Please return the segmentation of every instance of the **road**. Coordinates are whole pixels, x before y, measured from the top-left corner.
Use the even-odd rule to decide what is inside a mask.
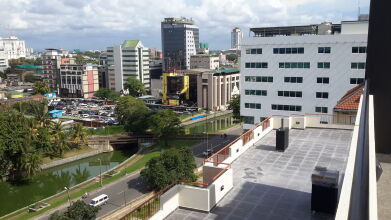
[[[90,192],[89,197],[83,200],[87,203],[89,203],[91,199],[99,195],[104,194],[108,195],[109,199],[108,203],[102,207],[98,214],[98,218],[108,214],[114,211],[128,203],[137,199],[144,194],[148,192],[146,185],[140,176],[139,172],[130,175],[122,178],[114,182],[104,186],[103,188]],[[242,132],[242,126],[238,125],[223,132],[227,134],[227,137],[225,138],[220,135],[215,135],[207,141],[213,152],[215,152],[219,150],[225,146],[230,142],[239,136]],[[193,147],[193,152],[196,159],[197,167],[201,166],[205,158],[202,153],[206,150],[206,140]],[[42,215],[35,218],[36,219],[44,220],[48,219],[51,214],[56,210],[65,211],[69,203],[66,203],[53,210],[47,212]]]
[[[128,205],[128,203],[136,199],[144,194],[148,192],[146,186],[143,182],[142,178],[140,178],[140,175],[137,171],[137,173],[130,175],[110,184],[106,185],[102,188],[92,192],[89,195],[84,201],[87,203],[89,203],[91,199],[99,195],[104,194],[108,195],[109,199],[108,204],[101,206],[101,209],[98,214],[98,217],[101,217],[125,205],[125,201]],[[41,216],[35,219],[40,219],[45,220],[49,218],[50,214],[57,210],[65,211],[68,205],[68,202],[55,210],[48,212]]]
[[[208,139],[208,143],[209,147],[212,151],[212,153],[214,153],[226,146],[229,143],[235,139],[242,134],[243,130],[241,125],[239,125],[232,128],[223,131],[223,133],[215,135],[210,135]],[[204,141],[198,144],[193,147],[193,154],[195,154],[197,167],[201,166],[203,164],[203,160],[206,159],[204,155],[203,154],[207,149],[206,139]],[[220,135],[224,133],[228,136],[225,138]]]

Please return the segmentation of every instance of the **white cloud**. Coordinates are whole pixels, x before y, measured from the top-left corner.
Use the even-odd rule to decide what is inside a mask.
[[[160,23],[164,17],[176,17],[181,16],[192,17],[200,28],[201,40],[206,40],[216,48],[229,47],[229,31],[237,25],[247,31],[249,27],[259,26],[296,25],[321,22],[325,20],[336,22],[343,20],[352,19],[356,16],[357,6],[356,0],[224,0],[142,0],[19,0],[0,0],[0,26],[9,27],[18,34],[27,38],[33,35],[35,40],[44,35],[47,42],[53,34],[53,41],[64,40],[65,36],[70,35],[79,38],[80,42],[85,41],[91,48],[95,38],[113,37],[127,39],[142,36],[149,36],[142,40],[156,47],[160,47]],[[362,5],[368,7],[370,0],[361,1]],[[109,45],[96,45],[96,48],[104,48]],[[0,36],[8,34],[3,31],[0,27]],[[72,42],[64,42],[64,46],[71,45]],[[103,42],[111,43],[110,38]],[[225,45],[221,41],[227,41]]]

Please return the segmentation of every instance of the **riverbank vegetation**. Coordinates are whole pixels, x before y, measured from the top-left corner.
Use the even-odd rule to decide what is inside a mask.
[[[71,131],[64,131],[62,124],[51,120],[47,112],[47,102],[40,103],[36,102],[19,102],[9,107],[2,107],[0,110],[0,179],[7,178],[11,180],[17,180],[27,179],[34,175],[40,170],[40,166],[44,157],[54,158],[55,157],[62,157],[66,151],[78,148],[86,142],[87,135],[82,125],[78,123]]]

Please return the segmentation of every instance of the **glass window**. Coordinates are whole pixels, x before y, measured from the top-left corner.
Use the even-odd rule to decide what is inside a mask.
[[[318,68],[323,68],[323,63],[319,62],[318,63]]]
[[[286,48],[285,52],[287,53],[285,54],[291,54],[292,49],[290,48]]]
[[[251,64],[251,68],[256,68],[256,63],[249,63]]]
[[[251,52],[251,50],[250,49],[246,49],[246,54],[250,54]]]
[[[291,77],[291,81],[292,83],[296,83],[297,82],[297,78],[295,77]]]
[[[318,53],[324,53],[324,47],[318,47]]]
[[[303,68],[304,67],[304,63],[300,62],[298,64],[298,68]]]
[[[365,63],[358,63],[358,69],[365,69]]]
[[[297,54],[298,52],[298,48],[292,48],[292,54]]]
[[[357,69],[358,65],[357,63],[351,63],[351,69]]]
[[[298,68],[298,67],[297,63],[293,62],[295,63],[291,63],[291,68]]]
[[[257,50],[255,49],[251,49],[251,54],[256,54]]]
[[[251,64],[249,63],[245,63],[245,68],[250,68],[251,66]]]
[[[257,54],[262,54],[262,49],[260,48],[257,49]]]
[[[331,63],[327,62],[325,63],[324,64],[324,68],[329,69],[330,68],[330,64]]]
[[[303,78],[302,77],[298,77],[297,79],[297,83],[302,83],[303,82]]]
[[[268,63],[262,63],[262,68],[268,68]]]
[[[256,63],[256,68],[262,68],[262,64],[260,63]]]
[[[304,49],[305,48],[301,47],[299,48],[298,49],[298,53],[300,54],[304,54]]]
[[[273,82],[273,77],[267,77],[268,82]]]
[[[308,63],[304,63],[304,68],[305,68],[309,69],[310,67],[310,63],[306,62]]]
[[[290,78],[288,77],[284,77],[284,82],[290,82]]]
[[[359,53],[366,53],[366,47],[359,47]]]
[[[276,110],[277,109],[277,105],[273,104],[272,105],[272,110]]]
[[[331,47],[325,47],[324,52],[327,53],[331,53]]]
[[[352,47],[352,53],[358,53],[359,50],[358,47]]]
[[[273,48],[273,52],[274,54],[278,54],[279,50],[278,48]]]
[[[279,63],[279,68],[284,68],[285,64],[284,66],[284,63]]]
[[[279,48],[279,54],[285,54],[285,48]]]

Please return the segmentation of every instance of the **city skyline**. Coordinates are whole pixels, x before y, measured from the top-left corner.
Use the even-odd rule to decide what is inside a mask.
[[[57,48],[89,50],[98,49],[103,50],[108,46],[124,40],[142,40],[147,47],[161,49],[160,22],[166,17],[184,17],[192,18],[200,29],[200,41],[209,43],[211,50],[224,49],[230,49],[230,33],[233,27],[240,27],[245,36],[248,36],[250,27],[261,26],[272,26],[297,25],[330,21],[334,23],[338,23],[343,20],[354,20],[358,13],[358,2],[354,0],[340,2],[335,0],[321,1],[316,0],[276,1],[233,1],[229,4],[220,5],[218,1],[209,0],[203,1],[176,0],[165,4],[158,4],[153,0],[138,2],[129,1],[104,2],[99,0],[93,1],[64,1],[60,0],[44,2],[32,0],[18,1],[0,0],[0,7],[6,9],[0,12],[0,37],[6,37],[13,35],[26,41],[26,47],[33,47],[37,52],[49,47]],[[369,0],[359,2],[361,13],[368,13]]]

